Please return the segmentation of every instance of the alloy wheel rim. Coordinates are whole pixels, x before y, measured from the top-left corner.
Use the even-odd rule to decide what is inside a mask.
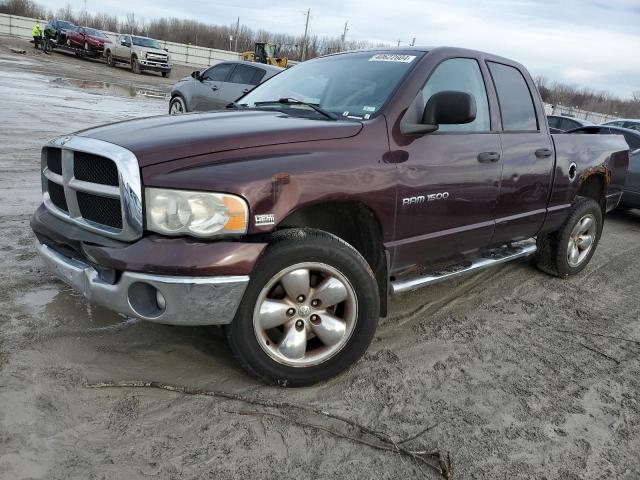
[[[173,115],[179,114],[183,113],[183,109],[181,103],[178,101],[174,101],[171,105],[170,113]]]
[[[331,265],[314,262],[306,262],[289,266],[278,273],[262,288],[254,309],[253,320],[254,331],[258,342],[265,353],[279,364],[295,367],[306,367],[320,364],[328,360],[344,348],[354,329],[357,318],[357,297],[354,289],[346,277]]]
[[[567,252],[567,258],[569,266],[576,267],[583,263],[592,249],[595,242],[597,227],[597,222],[594,214],[586,214],[577,222],[572,231],[569,238]]]

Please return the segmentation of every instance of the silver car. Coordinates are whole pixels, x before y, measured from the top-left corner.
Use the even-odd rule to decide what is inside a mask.
[[[259,84],[272,77],[284,69],[269,65],[239,61],[230,61],[217,64],[202,72],[194,71],[191,75],[180,80],[172,87],[168,113],[172,115],[195,111],[207,111],[225,108],[230,103],[236,100]]]

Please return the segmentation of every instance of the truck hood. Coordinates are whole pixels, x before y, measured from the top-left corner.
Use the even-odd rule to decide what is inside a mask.
[[[144,167],[176,159],[239,149],[290,143],[346,138],[357,135],[362,128],[362,123],[354,121],[328,121],[296,117],[273,111],[224,111],[211,113],[199,113],[174,116],[169,115],[124,121],[77,132],[76,135],[97,139],[119,145],[133,152],[138,159],[140,166]]]

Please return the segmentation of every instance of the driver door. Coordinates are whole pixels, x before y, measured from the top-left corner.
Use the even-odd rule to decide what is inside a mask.
[[[221,63],[208,69],[201,75],[200,79],[195,79],[194,82],[193,110],[198,111],[206,111],[224,108],[227,102],[222,106],[219,98],[223,84],[230,75],[235,65],[231,63]]]
[[[489,101],[482,68],[475,58],[449,58],[441,62],[433,71],[407,113],[417,117],[408,120],[417,124],[427,102],[434,94],[444,91],[458,91],[468,93],[474,97],[477,109],[476,119],[468,124],[441,125],[437,131],[418,137],[403,148],[407,153],[407,160],[398,164],[399,176],[396,234],[393,269],[398,270],[420,263],[428,263],[445,259],[453,255],[472,251],[489,245],[494,229],[494,211],[498,195],[501,170],[501,148],[499,131],[492,129]]]

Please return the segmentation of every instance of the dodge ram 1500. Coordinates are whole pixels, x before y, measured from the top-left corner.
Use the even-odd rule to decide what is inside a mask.
[[[531,255],[541,270],[560,277],[576,274],[586,267],[599,241],[605,213],[619,204],[630,154],[623,137],[615,135],[550,135],[538,91],[526,69],[518,63],[486,53],[456,48],[410,48],[361,51],[337,54],[301,63],[262,84],[223,111],[132,120],[85,130],[51,140],[42,150],[43,203],[31,218],[39,253],[50,270],[89,299],[121,313],[154,322],[182,325],[222,324],[233,355],[246,371],[264,381],[287,386],[307,385],[332,376],[354,363],[367,350],[390,296],[485,267]]]

